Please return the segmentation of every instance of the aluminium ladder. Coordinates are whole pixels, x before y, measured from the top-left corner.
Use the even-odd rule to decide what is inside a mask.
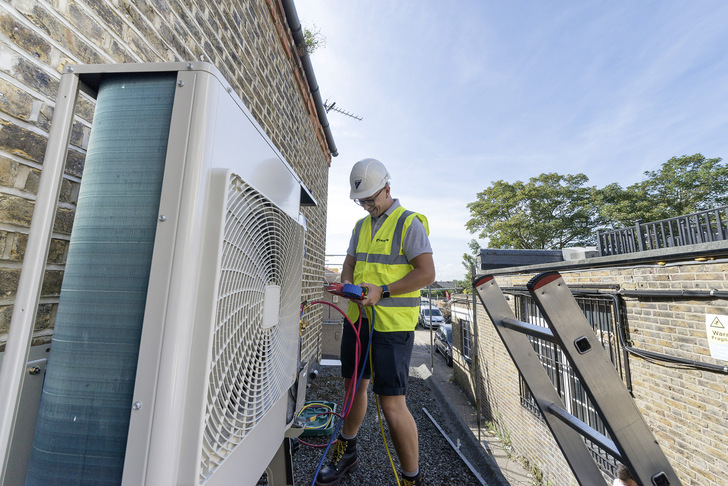
[[[577,480],[581,485],[592,486],[607,483],[585,443],[585,437],[618,459],[630,469],[639,486],[677,486],[681,484],[655,438],[566,284],[557,272],[545,272],[528,281],[527,288],[542,314],[549,328],[518,321],[492,275],[474,279],[473,285],[495,328],[534,398],[539,409]],[[602,420],[611,438],[598,432],[568,412],[529,340],[529,336],[540,338],[558,345],[567,358]]]

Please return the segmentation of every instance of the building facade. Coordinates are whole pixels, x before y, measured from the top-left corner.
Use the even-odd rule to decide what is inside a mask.
[[[278,0],[244,0],[228,2],[203,2],[168,0],[121,1],[111,0],[51,1],[13,0],[0,2],[0,350],[4,350],[21,268],[61,72],[69,65],[185,61],[204,61],[213,64],[225,77],[272,142],[310,190],[318,206],[303,208],[308,227],[302,287],[303,299],[312,300],[320,296],[325,243],[328,175],[331,155],[288,23],[283,3]],[[93,123],[94,101],[84,94],[79,100],[33,339],[33,345],[50,343],[77,198],[84,167],[84,157]],[[320,331],[321,309],[312,308],[306,320],[320,324],[304,330],[312,335]]]
[[[483,272],[494,276],[518,320],[539,323],[538,311],[529,296],[525,286],[532,277],[546,271],[557,270],[568,285],[674,470],[684,485],[718,486],[725,483],[728,466],[728,354],[728,283],[726,279],[728,250],[724,242],[693,246],[680,252],[675,249],[523,267],[505,268]],[[455,352],[454,378],[473,400],[478,396],[484,418],[546,484],[577,485],[576,481],[526,387],[480,301],[475,308],[476,326],[472,319],[472,296],[456,296],[453,301],[453,329]],[[544,344],[534,344],[534,348],[571,412],[599,431],[600,420],[580,388],[563,357]],[[594,454],[607,478],[613,469],[615,459],[603,454]],[[477,342],[477,360],[470,350]]]

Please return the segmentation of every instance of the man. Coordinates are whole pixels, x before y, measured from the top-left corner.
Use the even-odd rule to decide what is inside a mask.
[[[361,358],[357,368],[355,361],[356,335],[349,325],[345,323],[341,347],[342,374],[347,391],[351,380],[364,368],[364,375],[354,399],[352,407],[344,421],[331,462],[320,471],[316,484],[322,486],[339,485],[343,474],[357,467],[356,435],[367,411],[367,387],[371,378],[366,351],[369,338],[369,323],[374,320],[372,342],[373,390],[378,396],[401,467],[402,485],[424,485],[423,475],[419,468],[418,432],[416,424],[407,407],[405,396],[420,302],[420,289],[434,282],[435,272],[428,232],[427,219],[422,215],[405,210],[391,195],[388,170],[376,159],[364,159],[355,164],[350,174],[351,198],[370,214],[356,223],[341,273],[341,282],[359,285],[367,290],[361,301],[350,302],[347,315],[354,324],[358,322],[360,309],[365,311],[360,332]]]
[[[632,475],[631,471],[621,463],[617,465],[615,472],[616,476],[613,482],[613,486],[638,486]]]

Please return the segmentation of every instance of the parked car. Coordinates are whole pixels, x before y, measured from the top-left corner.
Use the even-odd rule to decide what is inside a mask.
[[[444,318],[439,307],[433,305],[431,308],[429,304],[420,306],[420,311],[418,323],[422,326],[428,328],[432,327],[435,328],[439,327],[442,324],[444,324]],[[430,311],[432,314],[430,317]]]
[[[452,367],[453,365],[452,331],[452,324],[442,324],[435,333],[434,340],[435,351],[441,354],[445,359],[448,366]]]

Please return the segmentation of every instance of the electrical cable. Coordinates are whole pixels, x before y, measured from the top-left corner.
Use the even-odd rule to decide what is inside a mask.
[[[623,326],[618,326],[618,337],[621,342],[622,347],[630,354],[641,358],[651,363],[662,365],[669,368],[678,369],[686,369],[704,371],[723,374],[728,374],[728,366],[724,365],[717,365],[673,356],[641,349],[632,346],[631,341],[628,340]]]
[[[728,374],[728,365],[723,365],[708,363],[637,348],[632,345],[631,340],[627,339],[624,326],[620,323],[617,327],[619,340],[623,349],[629,354],[643,359],[648,362],[669,368],[687,370],[707,371],[711,373]],[[633,290],[621,290],[615,293],[596,291],[597,294],[610,296],[614,298],[620,297],[643,297],[656,298],[663,297],[667,298],[676,297],[711,298],[726,298],[728,292],[714,290],[697,290],[655,290],[651,291]],[[520,295],[529,296],[531,295],[519,287],[505,287],[501,290],[507,291],[511,295]],[[582,289],[572,289],[572,293],[576,295],[586,295],[596,292]]]
[[[335,412],[328,404],[312,402],[305,405],[298,414],[300,418],[304,411],[308,409],[323,409],[325,412],[316,413],[305,420],[313,422],[320,416],[328,416],[328,420],[321,425],[309,426],[304,426],[304,430],[315,430],[328,427],[331,423],[334,415],[341,417],[341,415]]]
[[[384,429],[383,424],[378,396],[375,392],[375,399],[380,429],[387,454],[391,466],[393,471],[397,486],[400,486],[400,481],[399,476],[396,470],[387,441]],[[370,372],[373,380],[374,377],[372,360],[371,349],[370,347],[369,352],[369,356]],[[373,335],[373,324],[370,328],[370,331]],[[372,309],[373,320],[374,320],[374,309]]]
[[[349,413],[364,374],[365,366],[363,366],[358,378],[355,372],[350,385],[350,389],[353,388],[353,392],[350,396],[350,402],[347,408],[346,400],[349,395],[349,390],[345,396],[344,407],[342,416],[334,430],[330,439],[327,444],[321,459],[313,475],[311,486],[315,486],[316,479],[324,462],[330,448],[335,441],[339,431],[343,424],[344,419]],[[355,353],[357,368],[361,352],[359,336],[363,313],[360,305],[358,326],[354,326],[346,314],[338,307],[328,302],[322,301],[313,301],[311,305],[320,303],[329,305],[339,311],[354,330],[357,338],[356,340]],[[370,353],[373,333],[373,324],[370,328],[369,338],[367,348],[367,353]],[[303,303],[302,305],[302,313],[303,311]]]
[[[316,304],[324,304],[332,307],[344,316],[345,320],[349,323],[356,335],[355,356],[355,362],[357,366],[361,358],[360,333],[363,314],[360,311],[359,320],[356,327],[344,312],[337,306],[329,302],[323,301],[313,301],[304,308],[305,301],[302,305],[302,314],[304,309]],[[357,379],[355,373],[350,383],[350,385],[345,394],[342,410],[342,418],[346,417],[353,401],[353,396],[355,395],[355,389],[358,388],[358,382],[361,378]],[[347,407],[347,397],[351,397],[348,408]]]
[[[724,374],[728,374],[728,366],[722,365],[715,365],[677,357],[635,348],[631,346],[625,345],[625,349],[632,355],[640,357],[646,361],[664,366],[669,368],[687,370],[696,370]]]
[[[314,415],[312,419],[324,414],[337,415],[340,419],[327,444],[322,457],[313,475],[311,486],[314,486],[317,477],[324,462],[331,445],[336,442],[336,438],[345,418],[348,414],[352,406],[366,367],[364,365],[357,380],[355,372],[353,376],[355,378],[350,382],[350,386],[345,395],[344,402],[344,406],[341,416],[332,411]],[[361,357],[360,342],[360,336],[363,312],[362,306],[359,304],[359,316],[358,325],[355,327],[346,314],[337,306],[331,303],[324,301],[313,301],[309,306],[315,304],[325,304],[334,308],[342,314],[354,330],[356,335],[355,358],[355,362],[358,366]],[[384,445],[397,485],[400,486],[400,479],[389,448],[383,424],[381,409],[377,393],[375,395],[376,404],[378,419]],[[372,317],[369,328],[369,336],[366,355],[368,355],[372,383],[374,378],[372,352],[371,344],[373,336],[375,317],[375,311],[372,306]],[[314,445],[298,439],[301,444],[313,447],[323,447],[323,445]],[[304,306],[305,302],[302,306],[301,316],[303,314]],[[323,406],[330,409],[329,406]]]
[[[321,459],[313,476],[311,486],[314,486],[317,477],[328,453],[331,446],[336,441],[339,431],[343,424],[345,418],[350,411],[364,373],[365,367],[362,365],[362,369],[357,379],[355,373],[351,384],[356,383],[353,393],[351,395],[349,405],[345,410],[341,419],[338,423],[325,449]],[[357,344],[355,347],[357,357],[360,353],[360,346],[359,335],[357,331]],[[373,333],[370,332],[367,352],[370,352]],[[359,326],[361,325],[362,319],[362,313],[360,310]],[[356,362],[358,367],[358,359]]]

